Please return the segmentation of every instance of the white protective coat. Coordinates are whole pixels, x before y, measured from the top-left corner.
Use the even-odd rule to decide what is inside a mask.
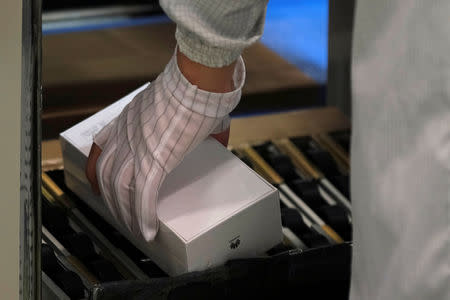
[[[354,234],[354,247],[352,273],[351,300],[414,300],[450,300],[449,262],[450,258],[449,239],[450,189],[450,1],[390,0],[372,1],[358,1],[356,9],[352,73],[353,110],[351,163]]]

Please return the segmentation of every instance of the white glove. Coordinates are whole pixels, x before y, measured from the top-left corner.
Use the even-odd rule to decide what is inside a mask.
[[[134,235],[141,236],[147,241],[153,240],[158,231],[157,205],[158,191],[166,176],[170,172],[181,162],[185,155],[191,151],[201,142],[212,133],[218,133],[229,127],[229,114],[239,102],[241,95],[241,90],[245,80],[245,69],[242,57],[238,59],[233,76],[235,87],[234,91],[227,93],[213,93],[202,90],[188,82],[178,69],[176,51],[163,72],[157,79],[135,97],[123,110],[120,115],[99,132],[93,140],[102,150],[96,166],[99,187],[105,203],[116,220],[125,225]]]

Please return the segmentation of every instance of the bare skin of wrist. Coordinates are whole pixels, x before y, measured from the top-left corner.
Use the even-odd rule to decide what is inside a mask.
[[[236,61],[227,66],[216,68],[212,68],[198,63],[191,60],[177,49],[177,56],[178,66],[181,72],[191,84],[198,86],[201,89],[209,92],[222,93],[230,92],[234,90],[233,75],[235,69]]]
[[[178,49],[177,52],[177,56],[178,66],[181,72],[191,84],[198,86],[201,89],[209,92],[222,93],[230,92],[234,90],[233,76],[235,68],[236,61],[227,66],[216,68],[212,68],[198,63],[191,60]],[[218,134],[210,134],[213,137],[226,147],[228,144],[230,129],[230,127],[223,132]]]

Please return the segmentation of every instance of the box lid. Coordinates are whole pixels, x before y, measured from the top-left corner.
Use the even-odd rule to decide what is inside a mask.
[[[190,241],[200,234],[262,198],[269,193],[274,192],[274,188],[267,183],[219,143],[212,138],[208,138],[186,157],[180,165],[167,177],[160,190],[158,208],[158,215],[160,219],[186,241]]]

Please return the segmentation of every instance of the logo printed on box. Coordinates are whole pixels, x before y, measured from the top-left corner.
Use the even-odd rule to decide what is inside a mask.
[[[229,241],[230,246],[229,244],[230,249],[235,249],[239,247],[241,241],[240,240],[240,236],[238,236]]]

